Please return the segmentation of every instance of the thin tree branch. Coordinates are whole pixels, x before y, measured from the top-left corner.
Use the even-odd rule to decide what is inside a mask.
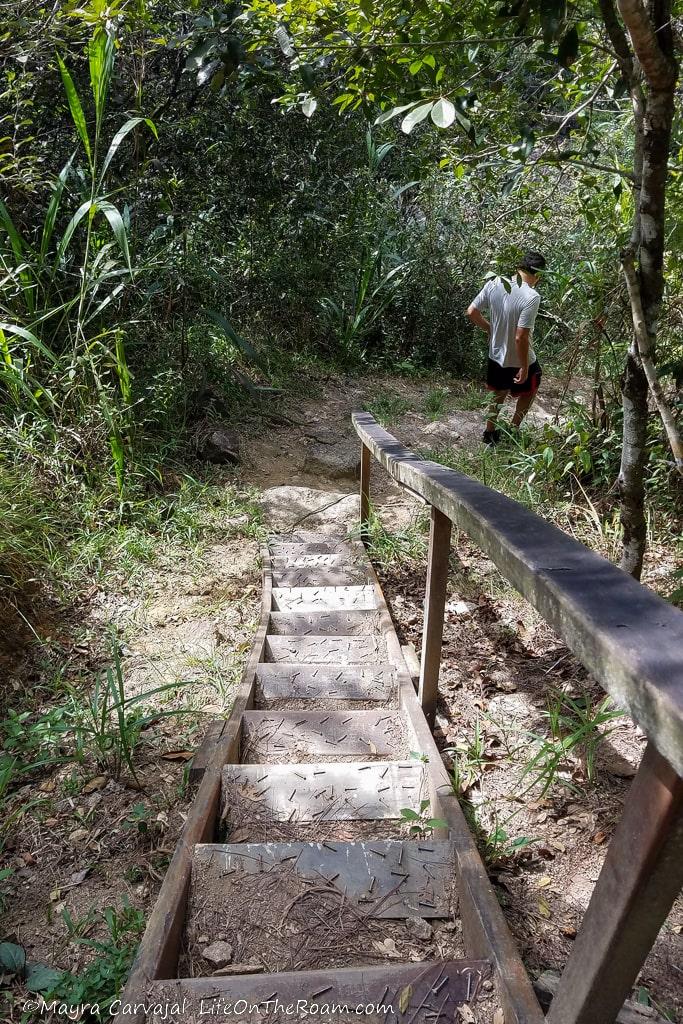
[[[633,172],[617,167],[575,158],[578,153],[574,150],[555,153],[545,153],[531,162],[535,164],[538,163],[566,163],[570,166],[577,166],[589,169],[618,175],[637,185],[639,184],[636,180]]]
[[[632,52],[624,29],[617,15],[613,0],[599,0],[599,6],[605,27],[615,52],[621,72],[628,85],[631,86],[635,78]]]
[[[565,115],[555,134],[559,135],[567,124],[587,107],[592,104],[612,74],[618,62],[614,61],[588,97],[572,111]]]
[[[656,89],[666,89],[672,86],[677,76],[676,64],[669,58],[660,45],[654,25],[644,5],[642,0],[617,0],[620,13],[630,36],[633,48],[649,84]]]

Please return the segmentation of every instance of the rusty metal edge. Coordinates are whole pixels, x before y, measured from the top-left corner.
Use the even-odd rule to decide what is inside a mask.
[[[150,984],[155,981],[174,977],[177,966],[191,872],[194,846],[213,838],[219,806],[223,764],[235,762],[239,757],[241,722],[243,712],[253,705],[254,684],[256,668],[262,657],[272,603],[272,574],[269,550],[264,544],[260,550],[262,565],[262,586],[260,618],[250,654],[245,665],[232,709],[207,764],[153,908],[121,998],[121,1006],[135,1006],[135,1012],[119,1014],[128,1021],[137,1023],[146,1020],[144,1009],[138,1009]]]

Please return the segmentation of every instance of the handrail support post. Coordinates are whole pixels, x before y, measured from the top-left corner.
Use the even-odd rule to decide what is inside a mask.
[[[445,605],[447,588],[450,548],[451,520],[432,505],[424,615],[423,636],[419,688],[419,697],[430,728],[434,728],[440,666]]]
[[[360,538],[365,545],[368,540],[368,535],[370,507],[370,482],[371,450],[361,441],[360,480]]]
[[[683,780],[650,742],[626,799],[624,811],[611,840],[604,863],[579,932],[546,1019],[549,1024],[613,1024],[660,929],[683,884]]]

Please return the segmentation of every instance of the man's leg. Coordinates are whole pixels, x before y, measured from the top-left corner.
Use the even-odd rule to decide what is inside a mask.
[[[495,429],[499,412],[508,394],[508,390],[494,391],[492,394],[491,403],[489,409],[489,417],[486,423],[486,431],[491,434]]]
[[[520,426],[524,418],[528,412],[536,396],[536,390],[529,393],[520,395],[517,400],[514,414],[512,420],[512,425],[516,427]]]

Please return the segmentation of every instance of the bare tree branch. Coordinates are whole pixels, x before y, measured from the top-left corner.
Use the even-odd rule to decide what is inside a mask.
[[[599,0],[600,9],[605,27],[615,52],[622,76],[631,88],[635,78],[632,52],[624,29],[617,15],[613,0]]]
[[[677,67],[660,45],[655,27],[642,0],[617,0],[619,10],[629,34],[635,52],[649,85],[655,89],[666,89],[672,86],[677,76]]]

